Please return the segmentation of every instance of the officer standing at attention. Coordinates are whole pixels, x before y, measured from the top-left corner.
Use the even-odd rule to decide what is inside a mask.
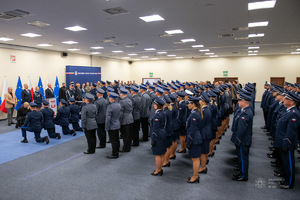
[[[251,109],[249,106],[252,99],[252,97],[247,95],[243,93],[240,93],[240,97],[238,99],[238,103],[241,110],[237,117],[235,119],[232,129],[233,132],[236,132],[236,136],[234,140],[234,142],[236,146],[239,150],[238,152],[238,156],[240,172],[239,174],[234,174],[233,176],[233,180],[238,181],[247,181],[248,179],[249,156],[249,150],[251,145],[252,139],[253,114]]]
[[[92,89],[90,90],[90,94],[94,95],[95,98],[97,96],[96,92],[97,94],[97,88],[96,90],[97,85],[95,82],[92,86]]]
[[[85,135],[87,140],[88,146],[87,152],[86,150],[84,153],[85,154],[93,154],[95,153],[96,145],[96,129],[98,128],[96,120],[97,110],[96,105],[92,104],[94,97],[94,95],[90,94],[86,94],[85,102],[86,104],[87,105],[83,106],[81,114],[81,125],[84,130]]]
[[[77,131],[81,131],[82,133],[83,129],[79,126],[79,109],[78,105],[75,104],[75,100],[74,98],[70,98],[69,101],[70,107],[69,105],[70,112],[70,116],[69,121],[72,125],[74,130]]]
[[[179,137],[181,145],[181,148],[176,152],[181,153],[186,153],[186,126],[187,108],[186,103],[184,99],[186,94],[182,91],[180,91],[176,94],[178,95],[177,100],[179,102],[178,105],[178,118],[179,130]]]
[[[24,102],[28,102],[28,103],[32,102],[32,99],[31,92],[28,88],[28,85],[26,84],[24,84],[24,88],[21,93],[22,99],[22,105]]]
[[[280,152],[282,169],[281,176],[285,179],[279,183],[279,187],[282,189],[291,189],[294,187],[295,177],[295,163],[294,152],[297,147],[297,138],[298,130],[300,126],[300,113],[297,107],[296,107],[300,100],[299,96],[295,93],[289,90],[284,97],[284,104],[286,108],[286,112],[282,114],[277,123],[275,138],[274,143],[274,147],[280,148]]]
[[[139,146],[139,139],[140,121],[140,117],[141,101],[141,97],[138,96],[139,88],[138,88],[134,86],[133,85],[131,93],[132,95],[132,99],[133,113],[132,111],[134,123],[133,122],[133,127],[132,142],[133,140],[132,146]]]
[[[151,175],[156,176],[162,176],[163,174],[162,166],[163,166],[164,155],[166,151],[166,132],[165,128],[166,118],[164,113],[162,109],[165,104],[164,100],[158,97],[156,97],[153,103],[154,103],[154,109],[156,110],[154,115],[151,119],[150,126],[150,134],[152,149],[153,155],[155,155],[156,169]]]
[[[199,103],[199,99],[196,97],[189,97],[188,102],[187,100],[188,105],[188,109],[190,109],[191,113],[186,122],[187,126],[186,128],[187,130],[187,140],[186,145],[189,150],[189,154],[192,159],[193,165],[193,169],[194,173],[192,177],[189,177],[187,182],[190,183],[199,183],[199,178],[198,171],[200,166],[201,146],[202,140],[200,130],[201,124],[201,115],[199,111],[200,107]]]
[[[119,154],[120,143],[119,139],[120,119],[120,112],[121,108],[120,104],[116,102],[116,100],[119,96],[119,95],[113,92],[110,92],[109,95],[109,103],[107,107],[106,114],[105,126],[105,130],[108,131],[110,141],[112,145],[112,154],[106,157],[109,159],[114,159],[118,158]]]
[[[56,117],[53,120],[55,124],[62,126],[62,130],[64,135],[70,134],[74,136],[76,136],[76,133],[74,129],[72,130],[69,129],[69,122],[70,110],[67,106],[67,102],[63,99],[61,99],[60,106],[61,106],[58,110]]]
[[[107,87],[106,89],[105,82],[104,81],[100,81],[101,85],[101,89],[103,89],[105,93],[103,94],[103,98],[106,99],[107,99],[107,92],[106,94],[107,90]]]
[[[147,88],[145,85],[141,85],[140,87],[141,101],[140,118],[142,129],[143,136],[141,140],[139,140],[143,142],[148,141],[149,130],[148,123],[150,112],[149,107],[150,109],[150,103],[151,103],[149,95],[146,92]]]
[[[95,148],[105,148],[106,146],[106,138],[105,123],[106,107],[107,109],[108,102],[104,97],[105,91],[102,89],[97,89],[97,98],[95,102],[93,103],[96,105],[97,111],[96,119],[97,125],[98,126],[97,133],[99,141],[99,145]]]
[[[121,88],[120,91],[120,98],[121,96],[120,102],[119,102],[121,106],[120,119],[121,127],[120,131],[121,133],[121,137],[123,140],[123,146],[122,150],[119,151],[123,152],[130,152],[131,148],[132,138],[132,134],[131,130],[133,126],[133,117],[132,113],[133,109],[132,102],[127,96],[128,91],[124,88]]]
[[[41,109],[41,112],[43,116],[43,120],[42,127],[43,128],[47,131],[50,138],[56,138],[60,139],[61,137],[59,133],[55,133],[55,126],[53,122],[54,115],[54,111],[50,108],[48,107],[49,103],[47,100],[43,100],[43,109]]]
[[[25,120],[24,124],[21,128],[22,132],[22,136],[25,138],[20,142],[24,143],[28,143],[26,131],[34,132],[36,142],[45,142],[45,140],[47,145],[49,142],[49,140],[47,136],[41,138],[40,135],[42,128],[41,123],[42,125],[42,119],[43,117],[41,112],[36,111],[36,108],[37,104],[33,102],[31,102],[30,105],[31,112],[29,112]]]

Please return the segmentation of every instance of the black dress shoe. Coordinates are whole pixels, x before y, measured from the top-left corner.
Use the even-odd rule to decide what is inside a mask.
[[[200,174],[207,174],[208,168],[206,167],[205,169],[199,172],[198,170],[199,175]]]
[[[236,171],[240,171],[240,169],[241,168],[237,167],[233,169]]]
[[[50,144],[48,143],[50,142],[48,136],[45,136],[44,139],[45,142],[46,140],[46,144]]]
[[[56,135],[57,139],[61,139],[61,137],[60,133],[56,133]]]
[[[238,157],[236,155],[234,158],[233,156],[233,161],[238,161]]]
[[[106,157],[109,159],[117,159],[119,157],[114,155],[110,155]]]
[[[8,126],[11,126],[11,124],[8,124]]]
[[[109,140],[105,143],[111,143],[111,141]]]
[[[271,151],[275,151],[275,148],[273,147],[269,147],[270,152]]]
[[[273,141],[275,140],[271,137],[272,138],[268,138],[269,141]]]
[[[281,173],[280,170],[274,170],[274,173],[280,174]]]
[[[163,170],[162,170],[156,174],[154,173],[155,171],[152,173],[151,174],[151,175],[156,176],[162,176],[163,174]]]
[[[234,179],[241,177],[241,175],[239,174],[233,174],[233,178],[236,178]]]
[[[209,162],[209,158],[206,162],[206,166]]]
[[[262,126],[261,129],[266,129],[267,127],[266,126]]]
[[[130,146],[134,146],[135,147],[140,145],[138,144],[133,144]]]
[[[175,160],[176,159],[176,155],[173,156],[169,158]]]
[[[238,181],[248,181],[248,179],[240,177],[236,177],[238,178],[232,178],[233,180]]]
[[[168,163],[162,166],[163,167],[170,167],[170,160]]]
[[[186,153],[186,149],[182,150],[183,151],[178,150],[177,153]]]
[[[207,157],[213,157],[215,154],[215,152],[214,152]]]
[[[199,183],[199,179],[200,181],[199,177],[193,181],[190,181],[190,179],[186,182],[188,183]]]
[[[278,167],[282,166],[278,163],[274,163],[270,165],[273,167]]]
[[[145,140],[141,138],[141,139],[138,140],[141,142],[147,142],[149,140],[147,139]]]
[[[216,143],[216,144],[220,144],[220,143],[219,139]]]
[[[239,168],[239,165],[237,164],[232,165],[236,168]]]
[[[279,177],[283,177],[282,173],[274,173],[274,176]]]
[[[102,146],[100,145],[95,148],[101,149],[102,148],[106,148],[106,146]]]
[[[270,158],[275,158],[275,155],[271,153],[272,154],[267,154],[267,157]]]
[[[26,139],[24,139],[20,142],[23,143],[28,143],[28,140]]]
[[[297,152],[300,153],[300,149],[297,149]]]
[[[214,150],[216,150],[216,146],[215,145]]]
[[[12,121],[11,124],[16,124],[16,123]]]
[[[271,132],[267,129],[264,129],[263,132]]]
[[[93,154],[93,153],[86,151],[82,153],[86,154]]]
[[[76,133],[74,129],[73,128],[73,132],[72,135],[75,136],[76,136]]]

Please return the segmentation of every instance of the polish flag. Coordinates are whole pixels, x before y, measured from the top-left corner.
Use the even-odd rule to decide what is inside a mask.
[[[8,91],[8,85],[6,77],[5,77],[4,81],[4,85],[3,86],[1,100],[2,98],[2,103],[0,107],[0,110],[5,113],[7,113],[7,109],[5,107],[5,99],[4,97],[5,95]]]
[[[34,90],[32,86],[30,78],[28,76],[28,88],[31,92],[32,101],[34,101],[34,97],[33,96]]]

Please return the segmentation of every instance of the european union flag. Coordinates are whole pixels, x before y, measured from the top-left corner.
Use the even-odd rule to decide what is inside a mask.
[[[58,78],[56,75],[56,78],[54,90],[54,96],[56,99],[57,105],[59,105],[59,100],[58,102],[59,98],[59,85]]]
[[[21,81],[20,76],[19,76],[17,85],[15,93],[17,100],[17,104],[15,108],[17,111],[22,105],[22,95],[21,95],[23,88],[22,90],[22,85]]]
[[[41,77],[39,77],[38,87],[39,87],[41,94],[43,98],[44,100],[45,98],[45,96],[43,86],[41,79]]]

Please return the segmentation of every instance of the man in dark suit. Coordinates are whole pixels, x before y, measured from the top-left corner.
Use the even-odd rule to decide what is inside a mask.
[[[42,128],[43,128],[47,131],[50,138],[56,138],[60,139],[61,137],[59,133],[55,133],[55,126],[53,122],[54,115],[54,111],[50,108],[48,107],[49,103],[47,100],[43,100],[43,109],[41,111],[42,115],[43,113],[43,117]]]
[[[45,95],[46,99],[53,98],[54,98],[54,92],[52,88],[50,83],[48,83],[48,87],[45,91]]]
[[[66,84],[64,83],[62,83],[62,86],[59,90],[59,103],[61,99],[67,100],[66,93]]]
[[[31,92],[28,88],[28,85],[26,84],[24,84],[24,90],[21,92],[22,100],[23,105],[26,101],[27,102],[29,103],[33,101],[32,100]]]

